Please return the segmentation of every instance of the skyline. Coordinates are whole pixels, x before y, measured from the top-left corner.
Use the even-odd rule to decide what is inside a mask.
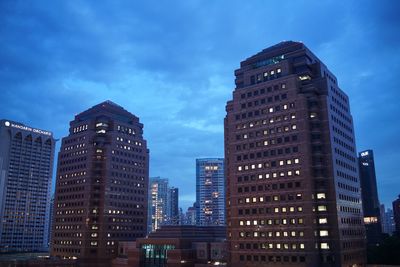
[[[387,207],[397,197],[400,186],[396,164],[400,157],[400,146],[396,135],[400,129],[396,115],[400,110],[394,101],[400,97],[396,87],[396,75],[400,70],[399,35],[400,22],[395,12],[399,3],[390,0],[381,5],[372,1],[362,4],[350,3],[298,1],[285,4],[270,4],[259,1],[248,3],[233,2],[203,3],[199,1],[187,3],[158,3],[150,2],[143,4],[105,2],[89,5],[87,0],[76,4],[65,2],[48,4],[44,1],[30,3],[3,1],[0,5],[0,73],[1,99],[0,118],[16,121],[37,128],[51,130],[57,139],[67,136],[69,123],[75,115],[105,100],[111,100],[139,117],[144,126],[144,134],[150,150],[150,176],[169,177],[171,184],[181,189],[180,205],[187,209],[195,200],[195,158],[223,157],[223,121],[226,101],[232,97],[234,70],[239,68],[239,62],[269,46],[284,40],[301,40],[336,74],[340,87],[349,95],[355,127],[357,152],[372,148],[375,155],[377,179],[380,200]],[[61,147],[58,141],[56,152]],[[332,18],[331,14],[340,14]]]

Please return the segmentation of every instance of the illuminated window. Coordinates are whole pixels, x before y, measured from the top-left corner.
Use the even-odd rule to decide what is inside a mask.
[[[326,197],[325,193],[317,193],[317,199],[326,199]]]
[[[327,211],[327,207],[324,205],[319,205],[317,209],[319,211]]]
[[[328,222],[327,218],[319,218],[318,222],[320,223],[318,224],[327,224]]]
[[[319,233],[320,236],[323,237],[328,236],[328,231],[326,230],[320,230]]]
[[[329,249],[329,244],[327,243],[321,243],[320,246],[321,249]]]

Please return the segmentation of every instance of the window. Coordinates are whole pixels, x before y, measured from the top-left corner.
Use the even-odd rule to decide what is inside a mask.
[[[318,220],[319,224],[327,224],[328,223],[327,218],[319,218]]]
[[[319,205],[317,209],[319,211],[327,211],[327,207],[324,205]]]
[[[329,235],[327,230],[320,230],[319,232],[319,236],[324,237]]]
[[[321,249],[329,249],[329,244],[327,243],[321,243],[320,246]]]
[[[326,197],[325,193],[317,193],[317,199],[326,199]]]

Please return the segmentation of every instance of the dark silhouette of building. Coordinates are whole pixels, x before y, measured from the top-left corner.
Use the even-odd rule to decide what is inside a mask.
[[[82,266],[107,266],[111,264],[110,260],[117,255],[118,242],[137,239],[146,235],[149,158],[149,153],[146,142],[143,137],[143,126],[137,117],[111,101],[105,101],[75,116],[74,120],[70,122],[69,135],[63,138],[58,158],[57,178],[54,205],[54,217],[51,255],[71,259],[77,259]]]
[[[179,203],[179,189],[175,187],[172,187],[168,189],[169,198],[168,196],[169,201],[168,206],[169,204],[168,213],[168,224],[176,225],[180,224],[180,220]]]
[[[288,41],[268,48],[242,62],[235,72],[235,88],[232,99],[226,105],[225,132],[226,191],[228,237],[230,256],[229,267],[262,266],[365,266],[365,228],[363,222],[359,176],[353,124],[348,97],[338,86],[336,78],[320,60],[302,43]]]
[[[358,156],[362,200],[363,211],[364,217],[364,221],[366,229],[367,241],[368,245],[377,245],[381,241],[382,233],[382,228],[381,224],[382,222],[378,194],[374,161],[373,150],[366,150],[359,153],[359,158]]]
[[[226,228],[222,226],[198,226],[184,225],[178,226],[165,225],[150,234],[145,238],[136,239],[136,242],[121,242],[119,249],[119,257],[113,260],[112,267],[119,267],[128,266],[133,267],[198,267],[221,265],[226,265],[226,258],[227,254],[226,245]]]
[[[398,198],[392,203],[393,205],[393,216],[395,224],[395,227],[396,235],[400,236],[400,194]]]
[[[54,149],[55,141],[51,132],[30,127],[17,122],[6,120],[0,120],[0,254],[4,252],[25,252],[48,251],[48,236],[50,213],[50,195],[53,167]]]

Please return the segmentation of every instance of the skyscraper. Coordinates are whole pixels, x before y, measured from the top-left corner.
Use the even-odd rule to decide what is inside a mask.
[[[63,138],[58,156],[58,162],[54,209],[54,217],[51,255],[63,258],[77,258],[85,266],[93,266],[110,265],[109,260],[117,254],[118,241],[131,241],[146,235],[147,217],[147,206],[149,159],[149,153],[146,142],[143,137],[143,126],[137,117],[111,101],[105,101],[75,116],[74,120],[70,122],[69,135]]]
[[[171,187],[168,191],[169,195],[168,200],[168,224],[177,225],[178,225],[180,221],[179,206],[179,189],[175,187]]]
[[[359,163],[360,178],[362,197],[362,202],[364,217],[364,221],[366,229],[367,241],[369,245],[375,245],[379,243],[381,239],[382,231],[381,223],[380,206],[378,195],[373,152],[372,150],[367,150],[359,153],[358,161]]]
[[[365,262],[365,234],[354,132],[348,97],[339,87],[335,77],[320,60],[302,43],[288,41],[272,46],[243,61],[235,72],[235,88],[232,99],[226,105],[225,132],[226,188],[228,237],[231,267],[256,266],[263,263],[272,266],[363,266]]]
[[[168,205],[167,207],[168,199],[168,195],[169,191],[168,180],[167,178],[155,177],[151,177],[149,187],[149,194],[148,199],[149,197],[148,206],[149,204],[148,213],[148,232],[154,231],[159,228],[163,224],[167,221],[167,215]]]
[[[400,236],[400,194],[398,198],[392,203],[393,207],[393,216],[395,224],[395,228],[396,234]]]
[[[202,159],[196,159],[196,202],[198,203],[196,216],[198,225],[206,226],[219,225],[225,225],[225,193],[224,158],[204,158]]]
[[[0,252],[23,252],[44,251],[48,251],[48,237],[50,202],[50,195],[53,166],[53,162],[55,141],[51,132],[30,127],[17,122],[6,120],[0,120],[0,233]]]

